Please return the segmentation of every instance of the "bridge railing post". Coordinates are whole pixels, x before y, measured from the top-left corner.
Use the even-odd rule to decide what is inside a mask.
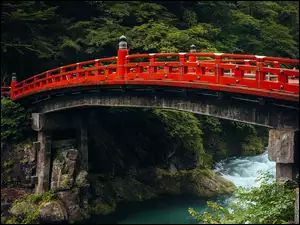
[[[16,73],[12,73],[12,76],[10,88],[10,99],[13,99],[14,97],[14,92],[15,86],[18,82],[17,81]]]
[[[185,62],[185,53],[179,53],[180,69],[180,81],[184,80],[183,79],[183,76],[187,71],[186,67],[183,65]]]
[[[246,66],[250,66],[250,62],[249,61],[251,60],[244,60]],[[249,73],[251,73],[251,71],[247,70],[244,72],[248,74]]]
[[[150,53],[149,56],[149,63],[150,61],[149,68],[150,80],[154,79],[153,78],[154,73],[156,72],[156,68],[154,67],[155,59],[155,53]]]
[[[125,71],[126,57],[128,54],[128,52],[126,38],[124,35],[122,35],[119,40],[120,40],[119,45],[118,53],[117,64],[117,75],[119,79],[125,79]]]
[[[214,53],[215,55],[215,71],[216,81],[218,84],[220,80],[220,76],[221,76],[225,75],[223,73],[223,69],[219,67],[222,65],[220,65],[222,62],[222,54],[224,53]]]
[[[261,82],[264,81],[265,77],[265,76],[264,72],[263,74],[261,70],[264,65],[264,57],[266,56],[255,56],[256,58],[256,68],[257,66],[256,75],[256,79],[258,82],[258,88],[262,87],[261,86]]]
[[[195,55],[190,55],[189,58],[189,62],[196,62],[197,60]],[[190,53],[196,53],[196,47],[195,45],[191,45],[190,48]],[[195,72],[196,70],[196,68],[194,67],[190,68],[189,67],[189,72]]]

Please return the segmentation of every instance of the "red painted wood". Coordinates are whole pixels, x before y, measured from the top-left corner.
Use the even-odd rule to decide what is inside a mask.
[[[33,94],[55,89],[67,88],[77,86],[127,84],[150,85],[159,85],[179,87],[202,88],[218,91],[224,91],[276,98],[299,102],[299,60],[283,58],[236,54],[206,53],[166,53],[144,54],[129,55],[127,50],[121,49],[118,53],[118,57],[114,57],[87,61],[68,65],[41,73],[20,82],[12,82],[9,92],[8,87],[1,87],[1,95],[6,95],[10,92],[10,99],[15,100]],[[159,59],[166,58],[163,62]]]

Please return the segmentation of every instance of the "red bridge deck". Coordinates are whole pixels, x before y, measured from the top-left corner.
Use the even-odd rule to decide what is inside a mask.
[[[77,86],[98,85],[112,85],[116,84],[121,85],[131,84],[144,85],[153,85],[209,89],[217,91],[223,91],[240,93],[280,99],[299,102],[299,60],[283,58],[236,54],[206,53],[190,53],[146,54],[128,55],[127,49],[119,49],[118,57],[107,58],[91,60],[65,66],[47,71],[29,78],[20,82],[12,81],[10,91],[8,87],[1,87],[1,95],[6,95],[9,93],[11,99],[14,100],[38,93],[55,89],[66,88]]]

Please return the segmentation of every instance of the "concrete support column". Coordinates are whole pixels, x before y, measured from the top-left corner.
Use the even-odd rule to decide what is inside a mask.
[[[78,131],[77,140],[78,140],[77,144],[77,148],[79,151],[81,156],[80,165],[80,170],[82,171],[86,171],[86,175],[85,179],[87,182],[88,168],[88,130],[87,121],[85,115],[80,115],[81,120],[80,121],[80,126]],[[81,187],[80,190],[80,197],[82,206],[84,210],[87,210],[88,206],[88,187]]]
[[[299,142],[298,131],[285,129],[271,129],[269,132],[269,139],[268,152],[269,160],[276,162],[276,179],[284,181],[289,180],[294,180],[297,172],[298,162],[299,161],[297,156],[298,154],[298,144]]]
[[[49,190],[50,186],[51,160],[51,135],[49,131],[45,130],[40,130],[42,131],[38,131],[38,135],[39,149],[37,153],[37,169],[36,171],[38,179],[38,183],[36,187],[36,193],[44,193],[44,192]]]
[[[87,125],[84,120],[83,120],[81,124],[79,138],[79,151],[81,152],[82,158],[81,164],[84,170],[88,171],[88,136]]]

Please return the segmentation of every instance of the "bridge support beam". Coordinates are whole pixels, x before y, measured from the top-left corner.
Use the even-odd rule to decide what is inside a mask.
[[[40,146],[37,155],[37,168],[38,184],[37,184],[35,192],[38,193],[44,193],[44,192],[49,190],[50,186],[50,181],[51,161],[51,135],[50,131],[46,130],[42,130],[38,132],[38,142]]]
[[[298,135],[299,131],[284,129],[271,129],[269,132],[269,141],[268,152],[269,160],[276,162],[276,179],[284,181],[289,180],[295,180],[296,178],[297,168],[299,164],[298,153],[299,139]]]

